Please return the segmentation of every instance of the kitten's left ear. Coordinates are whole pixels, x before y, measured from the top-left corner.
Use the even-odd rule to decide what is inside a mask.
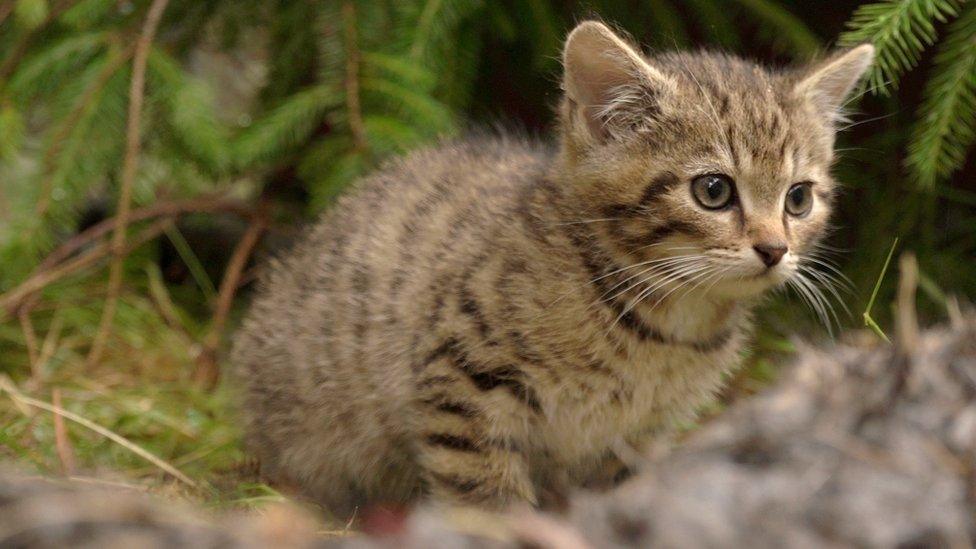
[[[802,77],[796,87],[797,92],[811,101],[832,121],[842,120],[844,102],[870,66],[874,58],[875,48],[869,44],[863,44],[852,49],[840,52],[817,64]]]
[[[647,62],[636,49],[618,36],[604,24],[596,21],[586,21],[577,26],[568,36],[563,53],[565,71],[563,88],[576,117],[584,122],[587,140],[603,142],[640,124],[659,104],[663,97],[675,87],[671,79]]]

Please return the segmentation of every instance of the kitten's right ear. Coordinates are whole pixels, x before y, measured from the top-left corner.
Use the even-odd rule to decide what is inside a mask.
[[[595,21],[588,21],[580,24],[569,34],[563,51],[564,73],[563,87],[574,119],[583,122],[589,137],[598,142],[603,142],[639,125],[656,110],[663,94],[674,89],[675,84],[671,79],[647,63],[638,52],[603,24]]]

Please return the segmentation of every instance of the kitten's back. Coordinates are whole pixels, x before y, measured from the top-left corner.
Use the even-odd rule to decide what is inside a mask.
[[[539,146],[509,138],[479,137],[420,151],[390,163],[341,198],[286,258],[272,263],[236,341],[232,359],[239,368],[248,388],[244,410],[247,417],[249,444],[270,476],[301,484],[315,496],[340,509],[351,501],[410,499],[420,484],[410,450],[412,424],[408,403],[412,390],[411,364],[417,362],[416,352],[428,346],[423,338],[434,339],[432,317],[465,268],[488,248],[526,190],[544,173],[547,155]]]

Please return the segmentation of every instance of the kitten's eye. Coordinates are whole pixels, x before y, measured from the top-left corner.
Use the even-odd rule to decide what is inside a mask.
[[[709,174],[695,178],[692,182],[692,191],[693,195],[700,205],[707,209],[721,209],[731,204],[734,197],[734,185],[731,179],[725,175],[717,174]]]
[[[812,209],[813,201],[813,197],[810,183],[805,182],[794,185],[790,188],[786,195],[785,208],[788,213],[797,217],[801,217],[807,214]]]

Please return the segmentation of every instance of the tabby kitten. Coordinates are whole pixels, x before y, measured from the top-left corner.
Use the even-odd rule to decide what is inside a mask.
[[[838,53],[805,69],[777,72],[722,53],[670,53],[646,57],[599,22],[583,22],[566,39],[559,151],[510,137],[477,138],[419,152],[393,162],[346,194],[291,254],[273,265],[238,337],[233,355],[246,381],[249,443],[269,477],[293,483],[338,513],[375,502],[408,502],[418,497],[497,508],[513,502],[538,503],[543,494],[593,482],[613,463],[616,448],[641,445],[692,414],[720,388],[723,376],[736,366],[750,329],[750,310],[759,295],[794,278],[827,224],[836,183],[830,177],[835,132],[845,100],[871,62],[874,49],[869,44]]]

